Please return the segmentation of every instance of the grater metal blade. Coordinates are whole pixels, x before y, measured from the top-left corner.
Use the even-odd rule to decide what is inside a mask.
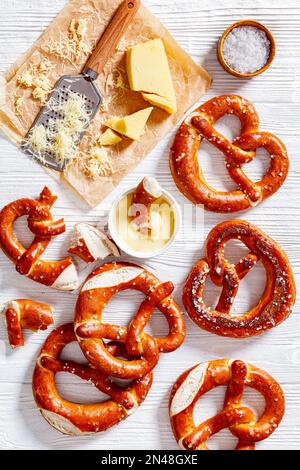
[[[97,78],[99,74],[103,72],[104,67],[115,51],[120,41],[130,25],[140,6],[140,0],[125,0],[120,5],[100,39],[95,49],[89,58],[81,75],[65,75],[57,82],[53,91],[46,102],[52,99],[67,101],[71,93],[75,93],[83,96],[86,104],[86,108],[90,113],[90,123],[95,116],[103,101],[101,95],[94,82]],[[35,154],[33,150],[29,149],[27,145],[23,144],[22,148],[25,153],[43,165],[50,169],[63,172],[72,157],[59,164],[54,154],[48,153],[43,154],[42,159],[40,155]],[[64,118],[57,112],[52,112],[46,104],[37,117],[30,131],[35,127],[42,125],[49,129],[50,122]],[[87,129],[85,129],[74,143],[77,147]]]
[[[48,101],[52,99],[59,100],[68,101],[68,100],[72,92],[83,96],[86,105],[86,109],[90,114],[90,122],[93,120],[103,101],[102,97],[94,83],[88,76],[80,75],[65,75],[56,84],[54,89],[50,96]],[[23,151],[32,158],[41,163],[46,167],[50,169],[62,172],[66,167],[72,156],[60,164],[55,160],[55,156],[50,153],[43,154],[43,160],[30,149],[26,146],[23,146]],[[43,125],[47,130],[49,127],[49,123],[53,120],[55,121],[63,117],[56,111],[49,110],[46,103],[37,117],[32,127]],[[87,129],[80,134],[75,142],[75,146],[78,146],[84,135]]]

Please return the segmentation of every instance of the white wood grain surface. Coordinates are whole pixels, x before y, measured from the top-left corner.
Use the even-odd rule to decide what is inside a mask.
[[[300,186],[299,158],[300,90],[300,9],[298,0],[254,0],[250,2],[243,0],[147,0],[146,3],[164,23],[183,47],[213,75],[214,83],[206,98],[225,93],[240,93],[256,105],[261,117],[261,128],[276,133],[287,145],[291,162],[289,178],[280,192],[260,206],[238,216],[258,225],[282,245],[290,257],[298,286],[300,277],[299,242],[300,218],[299,214]],[[278,430],[267,440],[258,445],[258,449],[299,449],[300,435],[300,330],[299,302],[287,322],[263,336],[241,341],[220,338],[200,330],[186,317],[188,335],[184,346],[175,353],[162,356],[154,374],[154,384],[144,405],[129,419],[106,433],[90,437],[68,438],[51,429],[38,413],[31,393],[31,379],[35,358],[48,333],[26,334],[26,347],[12,353],[8,347],[4,325],[1,320],[0,341],[0,449],[178,449],[169,425],[168,412],[168,398],[172,385],[180,373],[198,362],[225,357],[239,357],[260,366],[276,377],[286,393],[286,415]],[[166,189],[170,190],[181,203],[186,202],[177,191],[170,175],[168,163],[168,150],[172,136],[168,136],[135,172],[124,180],[120,186],[104,203],[94,210],[90,210],[65,188],[59,186],[38,166],[27,159],[12,145],[4,139],[0,138],[0,206],[20,197],[37,195],[46,183],[60,195],[54,213],[56,217],[65,217],[69,232],[50,246],[47,256],[52,257],[62,253],[74,223],[79,221],[104,222],[111,203],[119,192],[133,186],[144,174],[154,175]],[[241,81],[226,74],[216,61],[216,43],[222,31],[234,21],[243,18],[255,18],[273,29],[278,45],[278,53],[274,64],[268,73],[251,81]],[[4,70],[18,58],[33,42],[66,2],[62,0],[0,0],[0,69]],[[197,229],[188,215],[185,220],[185,231],[174,247],[166,254],[145,264],[157,273],[162,280],[172,280],[176,285],[176,298],[180,301],[182,283],[196,260],[202,255],[205,238],[211,228],[224,219],[233,218],[204,212],[197,208],[199,223]],[[9,299],[26,297],[54,304],[56,325],[71,321],[77,294],[64,294],[45,289],[19,276],[5,256],[0,253],[0,303]],[[200,154],[208,181],[220,188],[232,185],[224,172],[224,160],[205,143]],[[127,292],[114,299],[105,312],[105,320],[125,325],[139,303],[141,296]],[[258,267],[244,281],[236,304],[242,311],[258,299],[265,282],[263,270]],[[88,397],[92,403],[100,399],[96,390],[72,377],[63,374],[58,378],[59,388],[67,398],[79,400]],[[211,416],[222,402],[223,390],[217,390],[198,403],[196,420]],[[211,448],[232,448],[235,441],[227,430],[212,440]],[[229,135],[238,134],[238,124],[233,118],[223,120],[219,127]],[[254,177],[259,175],[268,162],[262,152],[258,164],[250,164],[247,173]],[[246,402],[259,412],[264,403],[254,392],[246,392]],[[157,313],[151,324],[151,330],[159,336],[165,332],[164,323]],[[236,257],[240,255],[240,247],[231,247],[228,255]],[[25,242],[31,237],[23,237],[24,225],[21,221],[18,225],[18,232]],[[71,346],[68,350],[81,357],[77,347]],[[213,300],[215,292],[210,286],[208,299]]]

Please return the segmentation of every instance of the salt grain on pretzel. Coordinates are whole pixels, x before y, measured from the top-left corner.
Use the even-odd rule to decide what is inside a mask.
[[[124,387],[117,385],[106,375],[87,364],[81,364],[71,361],[60,359],[61,354],[66,346],[76,340],[73,323],[61,327],[51,333],[43,347],[35,368],[33,379],[33,391],[36,402],[42,415],[50,425],[64,434],[75,436],[100,432],[104,431],[130,416],[144,401],[152,385],[152,372]],[[68,401],[62,398],[56,387],[55,377],[58,372],[70,373],[94,385],[98,389],[112,398],[108,400],[94,404],[79,404]],[[113,356],[126,357],[126,350],[121,344],[110,343],[105,346],[107,351]]]
[[[200,260],[193,269],[186,282],[183,291],[183,302],[188,313],[192,320],[202,328],[218,335],[243,338],[260,334],[276,326],[289,317],[296,299],[296,289],[292,269],[287,256],[277,243],[255,226],[242,220],[235,220],[221,223],[212,230],[207,239],[207,259]],[[266,288],[258,304],[248,312],[242,315],[231,315],[230,311],[238,291],[240,282],[259,260],[262,263],[267,273],[267,283]],[[236,265],[231,264],[224,256],[225,245],[233,239],[239,240],[249,248],[250,253]],[[206,280],[209,275],[215,284],[223,288],[217,307],[213,310],[206,306],[203,298]]]
[[[177,186],[182,193],[195,204],[203,204],[205,208],[211,211],[223,213],[230,213],[245,210],[258,204],[268,197],[274,194],[283,184],[289,171],[289,162],[287,152],[283,143],[273,134],[259,131],[259,119],[256,111],[252,104],[242,97],[235,95],[225,95],[214,98],[203,105],[190,116],[181,126],[176,136],[171,150],[170,163],[171,171]],[[227,171],[237,185],[237,189],[229,192],[223,192],[215,190],[206,182],[198,161],[198,155],[199,147],[204,138],[225,155]],[[270,154],[270,167],[260,182],[254,182],[243,172],[243,165],[253,160],[256,152],[259,148],[263,148]],[[214,124],[226,114],[237,116],[241,122],[241,135],[232,142],[215,130]]]
[[[175,439],[183,450],[208,450],[206,442],[214,435],[227,427],[238,440],[236,450],[254,450],[256,443],[269,437],[278,427],[284,415],[285,409],[285,401],[283,392],[279,384],[266,372],[242,361],[225,359],[207,362],[196,366],[181,375],[174,386],[171,394],[169,407],[171,423]],[[215,416],[196,426],[193,415],[196,404],[203,395],[219,386],[227,386],[223,408]],[[243,393],[246,386],[252,388],[261,394],[265,400],[265,410],[257,420],[251,409],[242,405]]]
[[[46,186],[37,200],[29,199],[20,199],[4,207],[0,213],[0,246],[5,254],[13,261],[19,273],[26,276],[30,279],[47,286],[60,290],[73,290],[77,287],[78,281],[77,272],[74,264],[70,257],[60,261],[43,261],[39,258],[44,252],[48,246],[52,238],[65,232],[64,219],[54,222],[50,210],[57,198]],[[16,220],[24,216],[28,216],[28,227],[35,236],[31,246],[27,249],[19,242],[13,231],[13,227]]]
[[[8,301],[3,307],[2,311],[5,317],[6,326],[10,345],[13,348],[24,346],[24,339],[22,330],[26,329],[34,331],[45,330],[53,323],[53,307],[37,302],[31,300],[19,299],[21,300]]]
[[[76,306],[75,325],[75,330],[78,341],[83,352],[88,361],[96,368],[108,375],[125,379],[135,379],[143,376],[154,368],[158,361],[160,352],[171,352],[175,350],[183,343],[185,336],[185,330],[184,321],[180,309],[171,296],[174,288],[171,282],[163,284],[152,274],[142,267],[128,263],[113,263],[103,265],[97,269],[89,276],[82,289]],[[112,297],[119,292],[127,289],[131,289],[142,292],[146,296],[131,324],[128,328],[115,325],[102,323],[102,315],[104,308]],[[169,326],[169,334],[162,338],[154,338],[143,331],[153,313],[156,306],[165,317]],[[112,356],[105,347],[103,341],[104,340],[118,341],[126,345],[127,352],[132,360],[126,361]]]

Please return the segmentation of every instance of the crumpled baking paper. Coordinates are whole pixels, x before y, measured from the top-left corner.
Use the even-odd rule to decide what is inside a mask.
[[[113,170],[111,174],[93,180],[87,177],[83,170],[80,158],[76,158],[60,177],[61,181],[69,185],[92,207],[97,205],[118,185],[122,178],[134,169],[159,142],[179,121],[190,107],[195,104],[208,89],[211,83],[210,75],[193,60],[178,44],[162,24],[145,6],[141,5],[140,9],[132,24],[122,40],[116,52],[106,65],[104,71],[98,78],[96,82],[105,102],[90,127],[79,148],[84,154],[103,132],[103,122],[112,115],[125,116],[151,105],[142,99],[141,93],[131,92],[128,83],[125,64],[126,51],[129,46],[155,38],[162,38],[168,57],[177,98],[178,112],[171,116],[159,108],[155,108],[148,122],[146,131],[139,142],[126,139],[116,147],[108,147],[108,156]],[[88,37],[86,41],[95,46],[122,0],[71,0],[54,20],[26,54],[12,66],[6,75],[6,99],[0,110],[0,130],[13,142],[20,145],[30,129],[41,107],[41,103],[33,99],[30,90],[22,88],[17,84],[17,78],[20,73],[29,69],[31,65],[38,64],[45,58],[49,59],[55,67],[47,74],[53,86],[62,75],[80,73],[86,63],[88,56],[82,57],[73,63],[49,52],[47,45],[53,40],[66,36],[72,19],[88,18]],[[19,116],[15,109],[15,98],[23,97],[22,112]]]

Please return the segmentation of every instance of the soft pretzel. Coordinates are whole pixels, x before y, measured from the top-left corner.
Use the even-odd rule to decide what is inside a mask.
[[[133,204],[141,204],[147,206],[151,205],[156,200],[162,196],[162,191],[157,181],[153,178],[149,177],[145,177],[137,187],[134,193],[133,198]]]
[[[92,263],[98,260],[103,260],[109,256],[120,257],[120,252],[115,243],[111,240],[98,228],[86,223],[81,223],[75,225],[70,247],[68,251],[69,253],[77,256],[87,263]]]
[[[201,106],[189,116],[181,126],[176,136],[171,150],[170,161],[171,171],[177,186],[182,193],[195,204],[201,204],[210,211],[225,213],[245,210],[260,203],[266,198],[274,194],[283,184],[287,176],[289,168],[289,162],[287,152],[283,143],[273,134],[259,131],[259,119],[256,111],[252,104],[242,97],[234,95],[225,95],[214,98]],[[223,192],[215,190],[206,182],[198,161],[198,149],[204,138],[224,154],[228,173],[238,186],[235,191]],[[242,168],[243,164],[251,162],[255,156],[255,151],[260,148],[264,148],[270,155],[270,167],[260,182],[254,182],[246,176]],[[233,114],[241,120],[241,135],[232,143],[213,128],[215,123],[226,114]]]
[[[129,214],[132,218],[134,222],[137,226],[139,230],[143,230],[147,233],[152,227],[152,214],[151,207],[162,195],[162,190],[160,186],[157,181],[153,178],[145,177],[137,187],[134,192],[132,200],[132,204],[129,210]]]
[[[14,300],[6,303],[3,307],[2,311],[5,316],[8,336],[11,347],[14,348],[24,346],[24,339],[22,329],[28,329],[33,331],[46,330],[53,322],[53,307],[48,305],[30,300],[21,299],[19,300]]]
[[[170,282],[163,284],[152,274],[142,267],[128,263],[113,263],[103,265],[97,269],[89,276],[82,289],[76,307],[75,322],[75,332],[82,351],[89,362],[105,374],[125,379],[135,379],[143,376],[154,368],[158,361],[160,352],[171,352],[178,348],[183,342],[185,337],[185,324],[180,309],[171,296],[174,286]],[[132,289],[144,293],[146,297],[128,328],[109,324],[102,324],[102,317],[103,309],[115,294],[126,289]],[[143,331],[150,319],[156,306],[167,320],[169,325],[169,334],[162,338],[154,338]],[[113,356],[105,347],[103,339],[121,342],[126,345],[126,349],[132,360],[126,361]]]
[[[287,256],[277,243],[255,226],[242,220],[234,220],[219,224],[210,233],[207,240],[207,259],[200,260],[193,269],[186,282],[183,291],[183,302],[188,313],[192,320],[202,328],[218,335],[243,338],[260,334],[278,325],[290,315],[296,299],[296,289],[292,269]],[[238,291],[240,281],[244,278],[257,262],[261,261],[267,273],[267,284],[264,292],[258,304],[248,312],[243,315],[230,315],[230,311]],[[249,248],[250,253],[236,265],[232,265],[224,256],[225,243],[234,239],[239,240]],[[208,308],[204,302],[203,297],[206,279],[209,275],[215,284],[223,288],[218,304],[215,310]]]
[[[33,391],[36,402],[43,417],[47,420],[49,424],[62,433],[69,435],[77,435],[90,434],[104,431],[125,419],[137,409],[144,401],[152,385],[152,373],[147,374],[124,388],[116,384],[107,376],[89,365],[79,364],[75,362],[60,359],[60,355],[67,344],[76,341],[73,323],[61,327],[51,333],[43,347],[35,368],[33,378]],[[55,383],[55,376],[57,372],[71,373],[89,382],[102,392],[111,397],[108,401],[93,404],[78,404],[67,401],[60,396]],[[126,356],[126,352],[121,344],[111,343],[106,346],[108,352],[114,356]]]
[[[237,450],[254,450],[256,442],[266,439],[277,429],[284,415],[285,409],[285,401],[283,392],[279,384],[266,372],[240,360],[216,360],[197,365],[181,375],[174,386],[171,394],[169,407],[171,424],[175,438],[181,448],[189,450],[208,450],[206,443],[213,435],[226,428],[230,430],[232,434],[238,438]],[[218,386],[227,386],[223,409],[213,417],[196,426],[194,422],[193,414],[196,403],[203,395]],[[265,410],[258,420],[251,410],[241,404],[245,386],[253,388],[265,398]]]
[[[52,237],[56,236],[65,232],[65,226],[63,218],[54,223],[50,210],[57,198],[46,186],[37,200],[29,199],[20,199],[4,207],[0,213],[0,246],[4,252],[14,263],[18,272],[39,283],[60,290],[73,290],[77,287],[78,281],[77,272],[74,264],[70,257],[60,261],[42,261],[40,257],[46,249]],[[28,227],[35,236],[34,240],[28,250],[19,242],[13,231],[13,226],[16,220],[23,216],[28,216]]]

